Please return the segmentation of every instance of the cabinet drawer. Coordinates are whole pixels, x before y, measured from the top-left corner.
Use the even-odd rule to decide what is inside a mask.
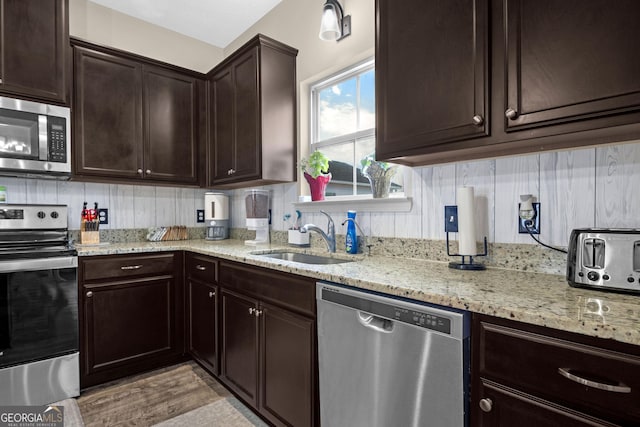
[[[145,276],[164,275],[169,274],[173,275],[174,271],[175,258],[175,253],[161,253],[135,256],[126,255],[114,256],[100,256],[84,258],[79,259],[82,265],[82,277],[83,281],[88,281],[100,279],[116,279],[139,276]]]
[[[229,289],[233,289],[259,298],[265,301],[311,316],[315,317],[315,280],[285,273],[274,272],[265,269],[221,261],[219,275],[220,285]]]
[[[476,375],[513,387],[586,413],[605,417],[612,420],[629,419],[640,422],[640,408],[637,404],[640,399],[640,357],[618,351],[612,351],[596,346],[553,337],[532,331],[524,331],[507,326],[481,321],[475,339],[480,340],[478,348],[479,370]]]
[[[186,258],[185,273],[188,278],[197,279],[204,282],[209,283],[217,282],[218,278],[218,261],[211,257],[197,254],[187,253]]]

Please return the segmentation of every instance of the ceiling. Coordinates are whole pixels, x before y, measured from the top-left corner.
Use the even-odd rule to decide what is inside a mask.
[[[125,0],[89,0],[92,2],[142,20],[211,44],[220,48],[224,48],[276,6],[282,0]]]

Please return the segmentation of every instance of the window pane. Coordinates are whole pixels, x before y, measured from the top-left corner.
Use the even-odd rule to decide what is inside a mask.
[[[351,133],[357,131],[357,122],[356,77],[354,77],[318,91],[318,115],[317,119],[318,127],[318,142],[331,138]]]
[[[355,156],[357,169],[357,177],[356,194],[370,194],[372,193],[369,180],[362,173],[362,167],[361,160],[368,155],[375,152],[375,137],[364,138],[357,141],[356,143]]]
[[[348,142],[324,147],[321,150],[330,158],[329,167],[329,171],[332,175],[332,179],[327,186],[326,192],[326,196],[346,195],[353,195],[353,170],[354,148],[353,142]]]
[[[360,111],[359,130],[369,129],[375,127],[375,74],[374,69],[372,69],[360,75]]]

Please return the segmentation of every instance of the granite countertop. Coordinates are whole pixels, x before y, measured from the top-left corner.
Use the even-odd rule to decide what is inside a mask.
[[[356,262],[327,265],[312,265],[261,257],[256,253],[279,249],[285,249],[300,252],[310,252],[279,245],[248,246],[239,240],[208,241],[204,240],[188,240],[190,241],[123,243],[94,246],[78,246],[79,256],[85,256],[179,250],[185,250],[272,269],[413,299],[553,328],[640,345],[640,297],[574,288],[569,287],[564,276],[494,268],[483,271],[462,271],[449,269],[447,263],[403,258],[339,254],[331,255],[342,258],[355,258]]]

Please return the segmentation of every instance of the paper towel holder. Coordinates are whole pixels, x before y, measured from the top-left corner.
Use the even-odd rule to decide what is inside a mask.
[[[449,233],[447,230],[446,234],[446,238],[447,256],[458,256],[462,257],[462,262],[449,262],[449,268],[463,270],[471,270],[476,271],[481,270],[485,270],[486,266],[483,264],[474,263],[474,257],[485,256],[488,254],[487,247],[487,239],[485,235],[484,240],[484,252],[480,254],[472,255],[466,255],[454,254],[450,253],[449,237]],[[469,262],[465,262],[467,257]]]

